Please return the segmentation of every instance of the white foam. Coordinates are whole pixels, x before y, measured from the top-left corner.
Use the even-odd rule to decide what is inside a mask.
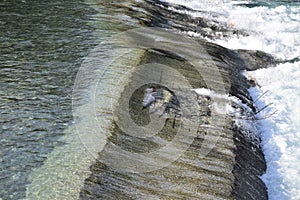
[[[233,6],[239,1],[229,2],[218,0],[208,0],[199,2],[198,0],[165,0],[170,3],[179,4],[196,10],[209,11],[208,13],[196,12],[189,11],[184,12],[195,17],[208,17],[214,20],[225,23],[230,28],[234,28],[240,30],[244,30],[251,35],[244,37],[233,37],[228,40],[215,40],[214,42],[231,49],[242,49],[244,48],[254,50],[261,50],[275,55],[283,59],[292,58],[300,55],[299,16],[300,8],[283,6],[273,7],[275,8],[259,7],[250,8]],[[187,32],[191,36],[202,36],[195,32]]]
[[[239,105],[244,108],[249,109],[246,105],[241,102],[241,100],[234,96],[230,96],[229,94],[224,94],[216,93],[216,92],[206,88],[198,88],[193,90],[195,91],[195,92],[200,95],[213,97],[217,99],[223,99],[228,101],[229,103],[230,101],[235,103]]]
[[[220,114],[232,117],[236,126],[241,127],[241,129],[244,135],[252,142],[257,145],[259,145],[259,143],[258,130],[254,127],[256,126],[256,122],[248,119],[248,118],[252,117],[250,113],[252,113],[252,109],[242,102],[241,100],[234,96],[230,96],[229,94],[219,94],[211,90],[204,88],[198,88],[193,90],[200,95],[212,97],[215,99],[222,99],[228,102],[225,107],[223,106],[219,107],[217,102],[216,104],[216,102],[212,104],[212,108],[219,114]],[[240,108],[233,108],[232,103],[240,106]],[[246,116],[245,112],[249,113],[249,116]]]
[[[178,4],[183,5],[190,8],[197,10],[209,10],[213,9],[214,10],[216,6],[222,6],[223,4],[223,0],[200,0],[202,1],[196,0],[161,0],[161,1],[170,3],[174,4]]]
[[[260,129],[262,133],[262,144],[267,164],[267,173],[261,177],[268,187],[270,199],[300,199],[300,125],[299,121],[300,117],[300,106],[299,67],[299,63],[289,64],[280,65],[275,68],[263,69],[246,73],[257,79],[255,80],[263,86],[260,88],[253,88],[249,91],[253,97],[256,98],[265,91],[271,91],[264,96],[257,103],[259,107],[263,107],[267,103],[273,103],[270,109],[258,114],[262,117],[266,116],[273,110],[277,110],[277,114],[260,122]],[[270,76],[266,76],[266,74],[273,74]]]
[[[300,62],[281,64],[274,68],[256,70],[244,74],[256,80],[261,87],[249,89],[254,100],[266,91],[270,91],[257,101],[257,106],[261,108],[266,105],[272,103],[269,107],[261,112],[258,117],[264,118],[277,109],[277,113],[259,122],[263,148],[267,163],[267,173],[261,177],[268,187],[269,199],[271,200],[300,199],[300,92]],[[300,28],[299,19],[300,7],[292,6],[274,6],[269,8],[264,6],[250,8],[235,6],[239,1],[223,2],[221,10],[219,4],[212,6],[207,9],[199,0],[168,0],[166,2],[180,4],[198,10],[203,10],[218,13],[218,21],[226,24],[228,27],[246,31],[250,35],[246,37],[238,36],[240,37],[233,36],[228,39],[219,39],[214,42],[231,49],[238,49],[261,50],[282,59],[290,59],[300,56]],[[200,16],[204,17],[202,12],[188,12],[195,17]],[[185,33],[194,37],[201,37],[201,34],[194,32]],[[213,14],[210,19],[216,19]]]
[[[231,10],[227,19],[227,25],[232,26],[241,30],[245,30],[251,34],[247,37],[233,37],[227,41],[218,40],[217,43],[223,46],[233,49],[243,49],[260,50],[277,56],[282,59],[293,58],[300,55],[300,51],[299,46],[300,46],[299,29],[299,16],[297,17],[296,13],[300,11],[300,8],[290,8],[283,6],[279,6],[274,8],[260,7],[251,8],[239,7]]]

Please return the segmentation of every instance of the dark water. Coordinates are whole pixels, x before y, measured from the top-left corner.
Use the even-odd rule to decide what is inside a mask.
[[[72,120],[71,103],[71,96],[74,79],[83,57],[87,54],[89,48],[93,46],[92,32],[93,28],[88,24],[95,11],[78,0],[72,1],[52,0],[54,1],[26,0],[7,1],[3,0],[0,3],[0,129],[0,199],[19,199],[25,197],[25,190],[28,183],[28,176],[32,169],[42,165],[47,155],[56,146],[63,145],[58,139],[63,135],[63,131]]]
[[[249,8],[262,6],[269,7],[274,7],[282,5],[289,6],[291,6],[300,5],[300,1],[298,0],[249,0],[251,1],[247,1],[244,3],[238,3],[237,5],[249,7]]]

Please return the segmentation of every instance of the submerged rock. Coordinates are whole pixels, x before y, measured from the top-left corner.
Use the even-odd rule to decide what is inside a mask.
[[[106,144],[98,159],[91,167],[92,174],[86,180],[80,194],[81,199],[215,199],[268,199],[266,187],[259,177],[265,172],[266,167],[264,158],[255,129],[245,130],[238,124],[239,116],[243,115],[242,109],[250,116],[254,116],[255,107],[248,91],[249,83],[240,72],[247,68],[247,63],[239,53],[202,40],[185,38],[181,35],[158,29],[141,29],[127,33],[128,41],[134,48],[138,47],[144,51],[143,55],[128,80],[121,82],[126,84],[117,98],[116,112],[120,113],[112,122],[112,127]],[[158,1],[148,1],[141,3],[130,1],[130,10],[128,4],[114,3],[119,12],[123,11],[132,18],[136,18],[144,25],[173,28],[174,16],[179,16],[179,13],[167,13],[165,4]],[[143,109],[142,103],[145,89],[153,86],[168,91],[177,97],[179,107],[178,116],[169,115],[155,118],[163,127],[155,134],[151,135],[156,127],[151,127],[152,115],[148,109]],[[137,137],[131,133],[124,131],[124,126],[131,126],[130,122],[122,124],[120,119],[125,111],[133,122],[146,132],[140,132],[142,137]],[[178,146],[172,147],[171,154],[153,154],[158,156],[143,157],[140,155],[151,155],[176,140]],[[182,30],[188,29],[194,21],[185,15],[174,24],[176,30],[179,22]],[[186,145],[187,149],[175,159],[170,155]],[[209,94],[197,94],[192,91],[197,88],[204,88]],[[140,84],[143,79],[154,81]],[[131,8],[138,8],[142,11],[138,13]],[[128,105],[128,110],[124,110],[122,105]],[[114,152],[115,148],[121,148],[120,152]],[[257,63],[251,59],[253,66]],[[178,138],[180,131],[184,134]],[[185,109],[194,113],[186,113]],[[188,88],[181,87],[187,85],[191,86]],[[228,114],[227,107],[232,113]],[[248,137],[249,133],[255,137]],[[193,104],[192,110],[188,107]]]

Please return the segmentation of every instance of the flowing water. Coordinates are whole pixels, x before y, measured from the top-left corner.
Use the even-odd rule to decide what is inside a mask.
[[[229,162],[234,162],[233,152],[221,148],[226,145],[233,146],[230,139],[226,138],[219,141],[221,146],[212,155],[220,159],[217,164],[208,160],[204,161],[211,169],[193,160],[193,149],[184,157],[167,170],[152,174],[148,183],[147,174],[137,175],[116,173],[99,162],[99,149],[103,149],[108,139],[131,150],[129,143],[132,137],[117,136],[111,133],[120,131],[116,129],[111,130],[111,108],[118,103],[110,100],[122,91],[127,82],[119,82],[119,76],[130,78],[133,67],[150,59],[160,62],[165,59],[163,55],[173,58],[174,55],[164,52],[146,52],[138,48],[122,48],[122,45],[127,45],[128,35],[122,35],[123,41],[115,41],[110,37],[139,26],[139,23],[153,26],[153,21],[157,20],[164,27],[171,26],[166,19],[148,19],[143,16],[146,12],[137,6],[133,6],[133,1],[96,1],[92,0],[67,2],[59,0],[49,1],[28,0],[0,1],[0,142],[0,199],[99,199],[130,199],[134,196],[139,199],[163,199],[168,197],[179,198],[185,195],[197,199],[197,190],[208,191],[204,197],[225,199],[230,190],[233,177],[226,172],[232,170]],[[196,1],[171,0],[167,2],[183,4],[196,9],[205,9],[213,12],[203,14],[212,18],[205,30],[205,38],[225,46],[246,44],[242,37],[231,37],[231,34],[241,36],[249,35],[253,39],[250,20],[244,26],[236,22],[239,9],[233,10],[232,15],[222,11],[218,15],[210,0],[205,4],[200,4]],[[287,170],[295,176],[299,173],[297,166],[281,168],[284,159],[273,160],[268,152],[268,146],[265,146],[269,163],[276,162],[280,164],[273,170],[281,172],[275,178],[279,184],[272,185],[272,170],[264,178],[273,198],[296,199],[299,186],[298,182],[291,184],[292,178],[279,170]],[[267,45],[268,53],[277,53],[280,58],[287,59],[297,56],[296,50],[286,43],[294,41],[284,40],[277,46],[271,42],[281,37],[271,39],[269,43],[260,42],[268,39],[263,33],[259,40],[254,40],[259,46]],[[265,2],[237,2],[245,10],[255,8],[259,5],[268,5],[255,13],[273,12],[286,15],[282,7]],[[180,39],[173,37],[168,39],[174,43],[172,50],[180,55],[186,55],[176,44]],[[286,134],[296,138],[292,141],[296,150],[297,132],[298,124]],[[184,30],[180,34],[202,37],[203,32]],[[151,148],[170,139],[170,138],[156,137]],[[200,86],[201,76],[196,75],[190,79]],[[291,9],[292,17],[297,18],[297,9],[291,6],[286,9]],[[200,14],[198,13],[183,9],[179,11],[195,16]],[[281,48],[285,49],[290,56],[278,53]],[[92,131],[95,127],[105,133],[101,135]],[[231,21],[227,27],[222,26],[229,16]],[[194,178],[205,175],[205,182]],[[220,27],[212,32],[206,30],[210,27]],[[206,185],[215,184],[217,189],[211,189]],[[192,44],[187,54],[195,52]],[[178,174],[178,168],[186,169],[182,174]],[[225,1],[217,1],[218,9]],[[161,36],[162,48],[164,44],[165,36]],[[143,147],[143,141],[133,141],[138,144]],[[135,16],[130,15],[126,12],[136,12]],[[220,191],[217,187],[224,187],[225,191]],[[202,185],[203,188],[196,188],[196,184]],[[149,44],[142,43],[148,47],[155,48]],[[287,1],[279,1],[280,6]],[[257,98],[257,93],[253,92],[253,97]],[[271,137],[267,131],[265,138]],[[176,66],[181,64],[169,61]],[[215,176],[206,175],[208,171]],[[292,151],[284,146],[283,150]],[[209,65],[209,60],[202,65]],[[296,69],[286,66],[292,71]],[[266,86],[266,90],[274,89]],[[178,9],[170,7],[171,11]],[[270,100],[275,101],[271,95]],[[264,32],[262,27],[259,32]],[[168,137],[173,137],[171,132]],[[295,28],[291,25],[290,30]],[[198,169],[199,165],[204,168]],[[159,183],[164,181],[165,185]]]
[[[195,9],[187,14],[194,16],[203,16],[202,10],[210,10],[212,14],[207,17],[214,19],[218,16],[217,21],[226,23],[230,27],[234,27],[245,31],[249,34],[240,37],[222,38],[209,38],[200,32],[194,31],[186,31],[185,33],[192,36],[205,38],[211,41],[231,49],[245,49],[265,51],[280,59],[294,61],[281,64],[276,64],[271,68],[258,70],[244,73],[249,77],[256,80],[259,87],[251,88],[250,92],[254,99],[260,98],[257,104],[260,108],[269,105],[268,108],[258,115],[262,118],[267,118],[260,121],[260,130],[262,137],[262,144],[267,163],[267,173],[261,177],[267,185],[270,199],[300,199],[300,170],[299,166],[300,155],[299,151],[300,147],[299,125],[300,113],[300,96],[299,91],[300,73],[299,69],[300,41],[299,31],[300,29],[300,6],[299,1],[266,0],[262,1],[253,0],[245,1],[203,1],[169,0],[165,0],[168,2],[182,5]],[[271,117],[269,115],[273,113]]]
[[[95,12],[92,8],[79,1],[66,2],[60,1],[40,1],[30,0],[26,1],[0,1],[0,105],[1,109],[0,124],[0,199],[21,199],[25,197],[25,192],[29,179],[29,175],[33,169],[42,165],[51,151],[55,148],[64,144],[60,139],[64,134],[64,130],[72,123],[71,99],[73,83],[78,69],[84,57],[95,42],[92,38],[93,27],[88,24]]]

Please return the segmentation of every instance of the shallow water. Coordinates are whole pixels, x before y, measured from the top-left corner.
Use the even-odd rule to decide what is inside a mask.
[[[34,168],[41,166],[46,159],[47,155],[55,147],[63,145],[59,140],[64,134],[63,130],[72,122],[71,102],[72,88],[76,73],[82,60],[90,47],[94,45],[94,40],[91,39],[93,29],[88,23],[95,11],[80,1],[67,2],[63,1],[45,1],[30,0],[26,1],[1,1],[0,6],[0,111],[0,139],[1,143],[0,150],[0,199],[20,199],[25,197],[25,189],[28,182],[28,176]]]

